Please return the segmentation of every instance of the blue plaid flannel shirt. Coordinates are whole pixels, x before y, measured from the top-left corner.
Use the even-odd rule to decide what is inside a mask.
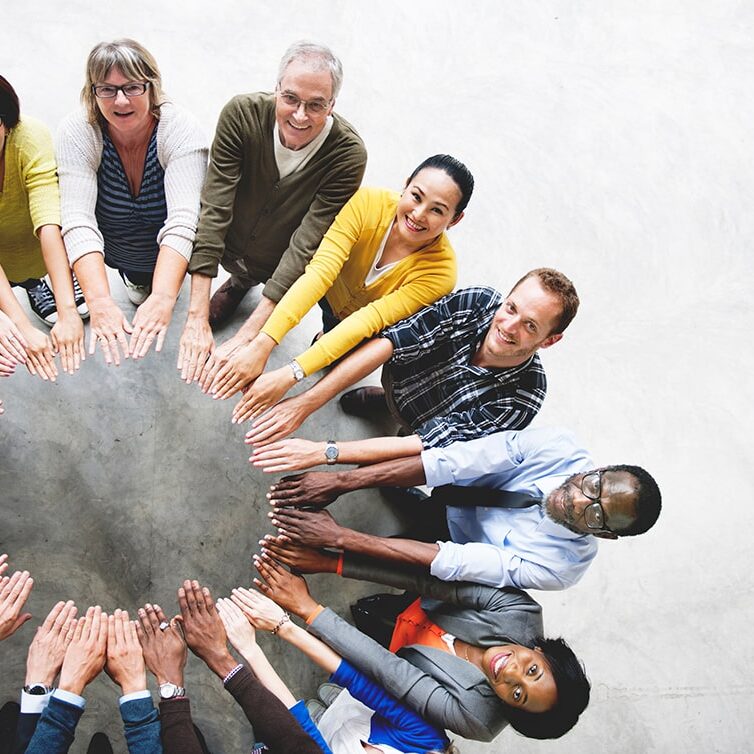
[[[473,365],[471,361],[504,297],[495,289],[480,286],[462,289],[446,296],[412,316],[384,330],[381,334],[393,343],[394,353],[386,365],[392,388],[392,398],[403,420],[421,437],[424,447],[444,447],[455,441],[475,439],[495,432],[525,428],[539,411],[546,393],[546,378],[540,359],[536,353],[521,365],[509,368],[489,369]]]

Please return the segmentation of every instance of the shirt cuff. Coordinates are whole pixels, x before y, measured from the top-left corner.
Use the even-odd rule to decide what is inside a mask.
[[[41,695],[35,695],[29,694],[22,690],[21,695],[20,712],[23,714],[41,714],[49,702],[52,693]]]
[[[307,617],[305,621],[307,625],[311,625],[316,618],[325,610],[325,607],[319,604],[316,609]]]
[[[83,709],[86,707],[86,702],[84,698],[76,694],[58,688],[54,690],[51,696],[65,702]]]
[[[140,691],[132,692],[128,694],[124,695],[119,698],[119,704],[122,705],[125,703],[138,699],[142,699],[151,698],[151,693],[146,689]]]
[[[425,475],[426,483],[427,487],[436,487],[454,483],[452,470],[443,453],[444,448],[430,448],[424,449],[421,453],[421,459]]]

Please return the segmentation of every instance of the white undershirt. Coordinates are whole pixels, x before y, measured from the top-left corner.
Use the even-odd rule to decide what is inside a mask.
[[[389,236],[394,224],[395,220],[393,220],[387,230],[382,240],[372,265],[365,278],[365,285],[369,286],[377,279],[397,265],[402,259],[378,268],[379,263],[383,253]]]
[[[279,174],[281,179],[303,168],[314,155],[319,150],[329,134],[333,124],[333,116],[328,116],[321,132],[307,145],[297,150],[293,150],[286,147],[281,143],[278,126],[276,121],[273,131],[274,154]]]

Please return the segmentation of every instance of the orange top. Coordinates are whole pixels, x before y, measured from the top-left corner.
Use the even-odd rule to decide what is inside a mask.
[[[433,647],[449,653],[451,648],[443,641],[442,637],[446,632],[432,622],[422,608],[420,598],[418,598],[397,617],[389,649],[393,654],[403,647],[415,644]]]

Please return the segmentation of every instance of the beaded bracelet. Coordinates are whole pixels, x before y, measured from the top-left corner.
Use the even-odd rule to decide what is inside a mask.
[[[272,635],[277,635],[278,632],[284,624],[290,621],[290,615],[285,611],[276,626],[271,631]]]

